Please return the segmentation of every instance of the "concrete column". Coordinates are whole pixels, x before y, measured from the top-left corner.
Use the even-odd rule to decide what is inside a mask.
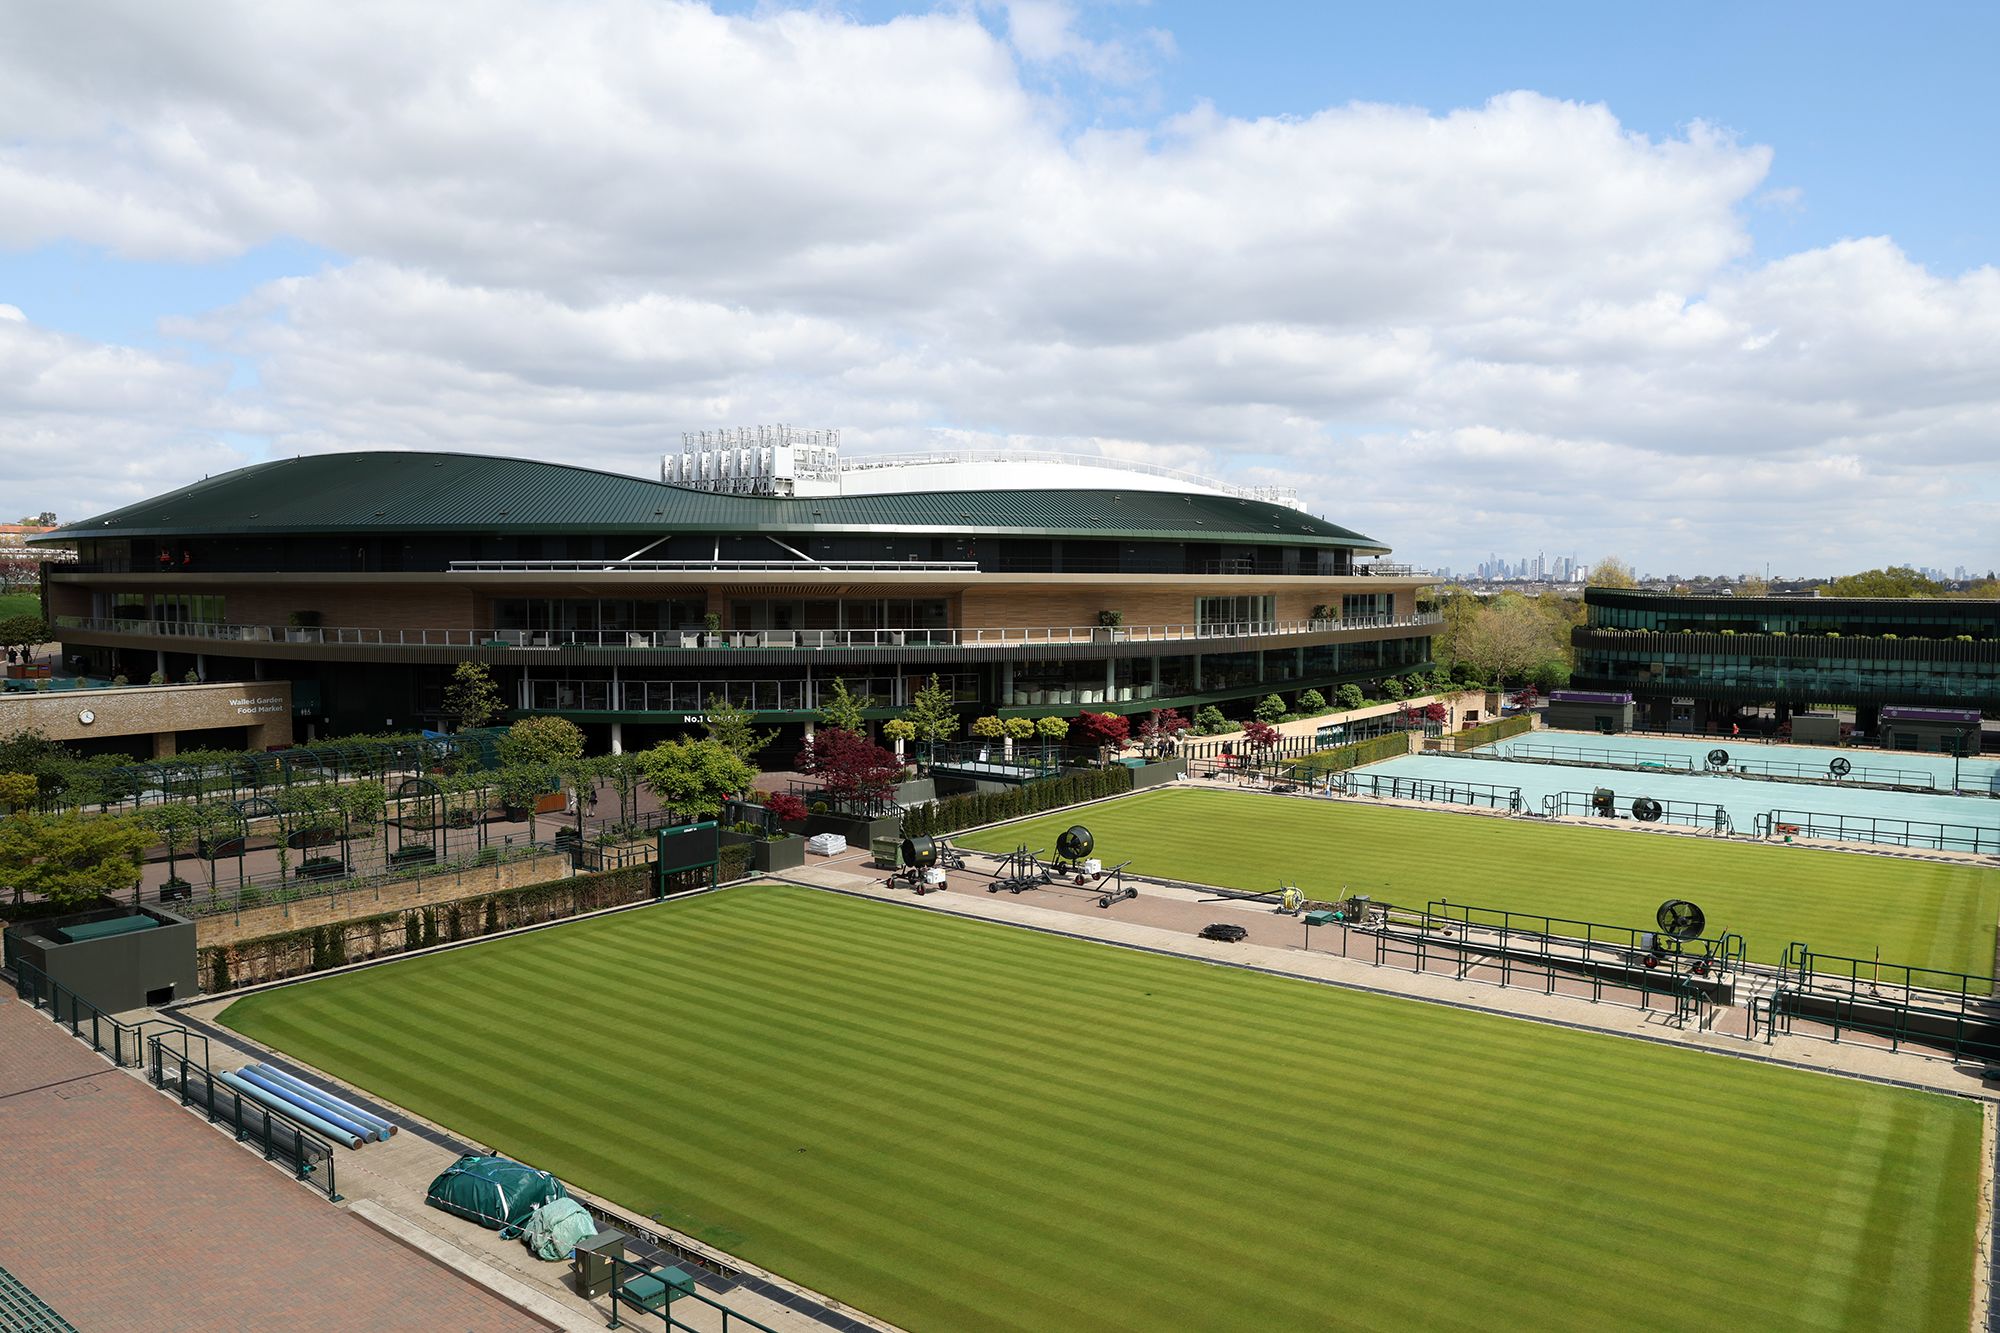
[[[1161,659],[1157,656],[1149,658],[1150,666],[1150,683],[1153,688],[1154,699],[1158,698],[1159,688],[1161,681]]]
[[[622,739],[622,722],[615,721],[610,724],[610,750],[613,755],[623,754]]]
[[[1014,663],[1010,660],[1004,660],[1001,665],[999,698],[996,703],[996,708],[1010,706],[1013,687]]]
[[[804,739],[809,742],[814,738],[815,732],[815,722],[811,720],[806,720],[803,725],[804,729]]]
[[[1195,654],[1193,661],[1193,685],[1195,692],[1199,693],[1203,687],[1203,676],[1202,667],[1203,659],[1201,655]]]
[[[265,667],[263,659],[252,659],[253,680],[261,680],[265,679],[264,671]]]
[[[204,683],[207,679],[206,659],[204,654],[197,654],[195,660],[195,667],[197,675]]]
[[[1116,701],[1117,696],[1116,677],[1116,659],[1107,658],[1105,664],[1105,697],[1108,710],[1108,705]]]
[[[152,738],[153,746],[153,756],[156,760],[173,757],[177,751],[177,743],[175,733],[167,731],[155,733]]]
[[[156,665],[155,669],[162,677],[166,677],[167,667],[166,653],[163,649],[156,649]]]

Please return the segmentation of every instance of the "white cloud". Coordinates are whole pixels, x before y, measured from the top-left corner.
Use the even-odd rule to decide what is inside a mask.
[[[1751,254],[1745,211],[1795,201],[1765,185],[1772,154],[1698,123],[1665,141],[1629,133],[1610,110],[1515,91],[1458,111],[1345,104],[1306,117],[1239,120],[1202,105],[1136,130],[1078,129],[1039,80],[1048,68],[1129,84],[1172,43],[1096,35],[1058,0],[1015,0],[989,31],[972,12],[943,12],[865,26],[819,10],[725,18],[693,5],[626,0],[561,9],[515,0],[479,9],[244,4],[205,10],[29,8],[0,52],[0,245],[79,241],[150,259],[209,260],[290,235],[350,260],[171,324],[171,337],[254,368],[255,383],[229,390],[206,361],[65,342],[43,376],[0,364],[0,398],[104,452],[109,468],[43,472],[52,505],[75,510],[127,499],[121,466],[160,472],[162,440],[211,452],[227,430],[260,433],[274,450],[439,446],[525,452],[641,471],[682,428],[780,419],[843,426],[853,447],[922,447],[938,436],[1150,455],[1267,480],[1291,471],[1329,516],[1421,555],[1453,560],[1536,547],[1718,569],[1767,557],[1790,568],[1982,559],[2000,493],[1991,441],[2000,422],[2000,274],[1932,275],[1879,237],[1761,262]]]

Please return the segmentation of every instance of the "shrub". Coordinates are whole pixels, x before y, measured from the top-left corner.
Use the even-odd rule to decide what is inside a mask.
[[[971,736],[981,739],[1001,739],[1006,733],[1005,725],[997,715],[976,717],[970,725],[969,732]]]
[[[118,674],[113,677],[112,684],[117,687],[129,686],[129,677],[123,674]],[[224,969],[224,975],[226,975],[226,960],[221,960],[219,955],[217,956]]]
[[[1297,711],[1310,717],[1325,713],[1328,709],[1327,702],[1319,690],[1309,688],[1298,695],[1296,701]]]
[[[213,994],[228,990],[230,986],[229,957],[227,949],[218,947],[212,951],[209,984],[208,990]]]
[[[196,670],[192,668],[185,673],[183,679],[184,683],[192,685],[200,683],[200,677]]]
[[[1037,720],[1035,724],[1037,734],[1047,739],[1060,740],[1067,736],[1069,728],[1069,722],[1061,717],[1049,716]]]
[[[1265,723],[1274,723],[1283,719],[1287,713],[1283,699],[1276,693],[1271,693],[1260,700],[1254,709],[1254,717],[1259,721]]]
[[[1403,681],[1395,677],[1390,677],[1381,682],[1381,689],[1387,698],[1393,700],[1400,700],[1406,697],[1408,691]]]
[[[765,799],[764,805],[780,823],[796,822],[805,819],[808,813],[808,808],[804,799],[792,793],[774,793]]]
[[[164,673],[156,670],[149,676],[148,683],[155,686],[163,685],[168,682]]]
[[[1015,740],[1028,740],[1036,734],[1036,726],[1033,719],[1022,717],[1006,718],[1003,724],[1005,736]]]
[[[1197,734],[1204,735],[1217,734],[1231,730],[1232,726],[1217,707],[1213,705],[1205,705],[1197,711],[1193,729]]]
[[[1336,693],[1336,699],[1339,707],[1344,710],[1360,709],[1365,703],[1365,697],[1358,684],[1348,683],[1340,687]]]

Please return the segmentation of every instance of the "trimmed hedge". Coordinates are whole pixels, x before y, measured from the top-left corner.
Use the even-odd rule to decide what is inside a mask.
[[[1322,750],[1287,762],[1284,768],[1291,777],[1304,781],[1332,772],[1344,771],[1367,764],[1409,754],[1408,733],[1396,732],[1387,734],[1368,740]]]
[[[1465,751],[1502,739],[1522,734],[1533,729],[1535,719],[1529,714],[1520,714],[1480,725],[1454,733],[1450,737],[1455,751]]]
[[[915,806],[905,812],[902,824],[903,837],[934,836],[1039,813],[1131,791],[1133,771],[1122,764],[1024,784],[1007,791],[969,793]]]

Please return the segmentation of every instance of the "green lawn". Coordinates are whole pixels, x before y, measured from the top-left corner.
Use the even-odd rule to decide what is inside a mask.
[[[1433,899],[1646,929],[1663,899],[1685,896],[1704,908],[1710,927],[1743,935],[1752,960],[1779,961],[1791,941],[1803,941],[1820,953],[1872,958],[1878,946],[1883,961],[1992,976],[1996,920],[2000,915],[2000,873],[1991,868],[1480,817],[1199,789],[1149,792],[1083,812],[1042,817],[959,839],[968,848],[1005,851],[1020,843],[1050,849],[1060,829],[1082,821],[1096,834],[1097,855],[1109,863],[1132,859],[1135,871],[1227,887],[1271,889],[1284,879],[1320,896],[1337,896],[1343,887],[1416,909]]]
[[[34,592],[0,592],[0,621],[15,615],[41,615],[41,603],[39,594]]]
[[[1975,1103],[1243,972],[797,888],[741,888],[246,997],[225,1011],[225,1024],[573,1181],[912,1330],[1411,1329],[1964,1329],[1969,1316],[1981,1123]]]

